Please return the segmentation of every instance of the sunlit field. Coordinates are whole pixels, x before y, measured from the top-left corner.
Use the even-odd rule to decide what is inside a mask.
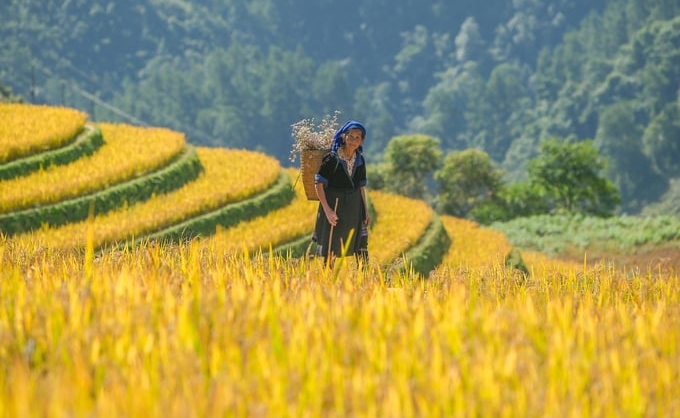
[[[87,114],[74,109],[59,107],[19,104],[0,103],[0,163],[2,163],[27,156],[35,152],[55,148],[68,142],[83,128],[87,119]]]
[[[306,199],[301,183],[288,184],[300,171],[283,167],[272,157],[243,150],[197,149],[202,171],[194,180],[182,181],[169,175],[143,178],[171,163],[187,146],[183,135],[167,130],[102,124],[105,145],[67,164],[47,168],[17,164],[14,177],[0,181],[0,208],[17,232],[0,236],[0,418],[253,417],[680,417],[680,279],[673,269],[620,268],[606,262],[566,261],[514,248],[503,233],[470,221],[437,214],[425,202],[374,190],[368,193],[375,215],[369,234],[369,264],[359,266],[353,257],[339,258],[332,265],[308,254],[296,258],[284,250],[311,236],[318,203]],[[13,123],[0,126],[0,165],[69,145],[85,124],[84,115],[60,109],[1,107],[0,112],[14,112]],[[112,205],[110,210],[58,226],[22,229],[22,211],[106,191],[109,186],[137,179],[179,183],[136,203]],[[202,233],[181,235],[175,240],[157,238],[168,228],[183,228],[196,217],[206,222]],[[437,260],[418,269],[407,259],[424,253]],[[275,200],[259,199],[282,185],[289,187]],[[32,138],[24,148],[14,145],[13,138]],[[223,208],[232,208],[230,219],[217,218]]]
[[[37,246],[24,249],[5,239],[0,250],[0,365],[0,417],[125,416],[603,416],[677,416],[680,411],[680,352],[680,283],[677,276],[657,277],[650,273],[628,276],[602,265],[552,263],[538,256],[529,264],[533,273],[526,277],[506,269],[502,263],[503,238],[482,228],[455,229],[458,224],[449,219],[447,227],[455,238],[447,261],[426,279],[404,272],[387,280],[379,265],[362,272],[349,260],[329,270],[318,260],[285,259],[259,253],[230,255],[200,239],[176,246],[141,246],[131,251],[106,253],[57,251]],[[474,254],[457,251],[462,247],[483,249]],[[372,241],[373,248],[386,244]]]

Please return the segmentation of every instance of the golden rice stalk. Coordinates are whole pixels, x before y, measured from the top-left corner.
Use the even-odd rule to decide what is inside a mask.
[[[182,150],[186,143],[184,134],[167,129],[139,127],[122,124],[100,124],[105,143],[97,152],[66,165],[49,167],[26,176],[0,182],[0,214],[23,209],[48,204],[94,192],[121,182],[141,176],[168,163]]]
[[[155,231],[195,216],[241,200],[265,190],[275,182],[280,171],[280,166],[277,160],[262,153],[250,151],[198,147],[197,152],[204,169],[197,179],[172,192],[154,197],[144,202],[96,216],[92,221],[92,231],[95,248],[107,243],[123,241]],[[86,220],[54,228],[44,229],[16,236],[15,241],[24,243],[35,242],[52,247],[63,248],[84,246],[90,221]]]
[[[452,266],[462,266],[472,268],[478,268],[484,266],[492,266],[499,263],[503,265],[504,257],[511,251],[512,247],[502,232],[481,226],[472,220],[462,219],[442,214],[441,218],[448,233],[452,240],[452,244],[442,263]]]
[[[39,247],[18,248],[13,242],[0,241],[0,365],[0,417],[69,416],[162,416],[166,418],[193,416],[394,416],[441,417],[472,416],[598,416],[677,416],[680,368],[680,281],[677,274],[662,277],[604,268],[580,277],[568,271],[553,271],[564,280],[540,279],[528,286],[505,286],[512,278],[505,269],[484,276],[464,271],[461,276],[386,285],[376,274],[341,274],[337,280],[315,263],[293,263],[284,259],[222,254],[205,248],[200,241],[168,247],[152,246],[102,255],[88,265],[81,254]]]
[[[447,231],[453,242],[441,265],[451,268],[476,269],[491,269],[504,265],[505,258],[511,251],[513,247],[501,231],[496,230],[482,226],[471,220],[457,218],[452,216],[442,215],[441,218]],[[543,271],[561,269],[565,271],[580,267],[575,263],[551,259],[543,254],[528,252],[521,252],[523,261],[530,270]]]
[[[6,104],[0,103],[0,164],[43,151],[59,147],[75,137],[84,127],[88,114],[71,108],[23,104]]]
[[[250,252],[267,251],[270,246],[274,247],[298,238],[307,233],[311,234],[315,221],[318,202],[307,200],[301,181],[295,184],[296,197],[289,205],[270,212],[266,215],[246,221],[227,229],[217,231],[215,235],[209,238],[207,245],[223,254],[238,254],[246,247]],[[288,172],[291,178],[296,178],[300,170],[289,168]]]
[[[371,258],[380,263],[389,263],[399,257],[415,244],[425,232],[433,217],[434,211],[426,202],[380,191],[369,191],[370,197],[378,215],[378,219],[369,235],[369,250]]]

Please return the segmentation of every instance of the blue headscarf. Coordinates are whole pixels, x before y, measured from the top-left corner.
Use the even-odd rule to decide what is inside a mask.
[[[338,149],[343,145],[342,135],[351,129],[359,129],[362,131],[364,139],[366,135],[366,130],[364,126],[360,122],[353,120],[349,120],[340,128],[336,132],[333,137],[333,141],[331,149],[333,152],[337,153]],[[358,146],[358,150],[361,154],[363,151],[362,146]]]

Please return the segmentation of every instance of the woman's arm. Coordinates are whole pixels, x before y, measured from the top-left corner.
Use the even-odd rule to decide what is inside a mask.
[[[336,213],[333,208],[331,208],[327,201],[324,184],[320,182],[316,182],[315,187],[316,193],[319,199],[320,204],[321,204],[327,219],[330,224],[334,226],[337,224],[338,218]]]
[[[367,203],[367,193],[364,186],[360,188],[363,203],[365,211],[365,223],[367,226],[369,225],[371,220],[369,211]]]

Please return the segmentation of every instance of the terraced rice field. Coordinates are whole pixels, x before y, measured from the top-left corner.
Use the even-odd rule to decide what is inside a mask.
[[[46,191],[47,198],[18,189],[47,174],[31,173],[0,182],[8,196],[28,196],[4,205],[7,214],[27,206],[39,208],[82,193],[105,194],[126,177],[131,185],[165,184],[164,191],[132,204],[116,203],[105,214],[94,211],[88,219],[0,236],[0,417],[251,416],[463,417],[470,416],[677,416],[680,412],[680,280],[677,274],[620,271],[608,265],[557,261],[536,253],[520,253],[526,272],[507,264],[513,249],[502,234],[469,221],[436,214],[425,202],[376,191],[368,191],[376,216],[369,237],[370,267],[364,271],[351,262],[339,262],[332,268],[314,258],[277,251],[294,242],[308,243],[318,203],[306,199],[295,168],[284,168],[265,154],[241,150],[196,148],[201,172],[179,176],[162,170],[185,145],[182,135],[172,131],[101,125],[106,145],[71,163],[44,172],[67,170],[74,163],[86,172],[107,171],[96,162],[109,153],[119,133],[136,138],[138,169],[88,182],[80,179],[66,192]],[[52,109],[31,107],[30,114],[43,120]],[[69,139],[50,145],[50,152],[69,145]],[[150,144],[167,150],[163,157],[149,150]],[[22,151],[40,159],[40,148]],[[73,114],[73,124],[83,126],[80,115]]]

